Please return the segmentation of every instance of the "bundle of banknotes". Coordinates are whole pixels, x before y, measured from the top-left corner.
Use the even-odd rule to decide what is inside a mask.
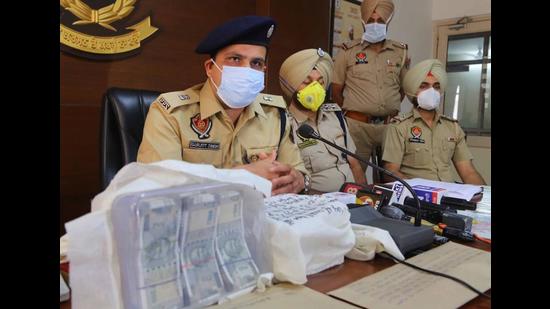
[[[216,193],[207,192],[170,198],[162,197],[140,200],[136,208],[136,216],[138,229],[136,257],[138,289],[140,294],[141,308],[161,309],[190,307],[213,304],[225,293],[234,292],[255,285],[259,272],[247,245],[245,238],[242,213],[243,209],[243,199],[240,191],[221,191]]]

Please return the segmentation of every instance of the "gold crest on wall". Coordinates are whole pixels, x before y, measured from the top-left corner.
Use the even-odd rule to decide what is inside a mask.
[[[137,22],[128,22],[129,16],[135,8],[136,0],[127,0],[105,1],[60,0],[60,36],[61,50],[78,56],[93,59],[118,59],[127,57],[138,53],[142,43],[159,29],[151,25],[150,16]]]

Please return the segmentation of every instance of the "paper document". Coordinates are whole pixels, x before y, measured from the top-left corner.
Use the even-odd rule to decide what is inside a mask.
[[[483,238],[491,239],[491,186],[483,186],[483,196],[481,201],[477,203],[476,211],[466,210],[457,210],[457,213],[471,217],[472,217],[473,221],[472,226],[472,232]]]
[[[446,189],[446,191],[442,194],[445,196],[457,198],[464,199],[468,201],[472,199],[474,195],[483,191],[482,186],[478,185],[459,184],[455,183],[443,182],[430,180],[419,178],[414,178],[412,179],[404,179],[411,187],[419,185]],[[404,195],[408,196],[412,196],[408,190],[404,188],[405,193]],[[403,196],[400,200],[404,200]]]
[[[447,278],[426,273],[401,264],[398,264],[354,282],[348,285],[328,293],[329,294],[357,305],[369,308],[416,308],[431,309],[456,308],[464,304],[478,295],[473,291],[458,283]],[[459,278],[479,290],[484,292],[491,288],[491,253],[469,247],[452,242],[443,245],[407,260],[411,264],[450,275]]]
[[[281,283],[269,288],[264,292],[257,292],[245,295],[218,305],[212,306],[209,308],[218,309],[235,309],[248,308],[260,309],[301,308],[329,309],[338,308],[357,308],[353,306],[316,291],[304,286],[285,283]]]

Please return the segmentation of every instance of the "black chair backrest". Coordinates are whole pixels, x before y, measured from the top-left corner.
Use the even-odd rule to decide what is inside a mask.
[[[377,146],[372,149],[371,160],[372,163],[378,166],[383,167],[382,154],[382,148],[381,146]],[[385,179],[384,173],[375,169],[373,169],[373,183],[376,184],[382,183],[386,181],[394,181],[394,179]]]
[[[102,108],[101,133],[101,152],[100,156],[101,160],[101,189],[104,190],[118,171],[128,163],[136,161],[138,149],[142,139],[144,123],[150,105],[160,94],[160,92],[154,91],[134,89],[111,88],[105,93]]]

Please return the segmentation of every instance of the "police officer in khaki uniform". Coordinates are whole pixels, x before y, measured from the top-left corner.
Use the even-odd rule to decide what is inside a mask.
[[[441,114],[438,110],[441,94],[444,90],[447,82],[446,72],[442,63],[436,59],[430,59],[421,62],[413,67],[406,75],[403,83],[405,92],[414,107],[412,111],[399,117],[394,118],[386,133],[384,147],[383,160],[386,168],[399,176],[406,178],[421,178],[439,181],[454,182],[450,163],[452,161],[459,175],[464,183],[482,185],[486,183],[476,170],[472,163],[473,158],[467,147],[464,133],[456,120]]]
[[[352,157],[348,157],[340,151],[315,139],[307,139],[300,136],[297,132],[298,128],[304,123],[309,125],[313,128],[324,138],[352,152],[356,150],[340,108],[336,103],[324,103],[326,92],[332,78],[333,64],[329,54],[320,49],[306,49],[293,54],[284,61],[279,72],[279,82],[285,98],[289,103],[290,119],[293,139],[300,149],[305,165],[311,175],[312,191],[316,193],[338,191],[344,182],[356,182],[362,184],[366,182],[364,173],[358,161]]]
[[[361,38],[344,44],[343,49],[336,54],[335,62],[334,79],[332,84],[333,98],[345,111],[351,134],[357,147],[357,154],[368,160],[376,147],[381,145],[386,125],[392,117],[398,114],[403,96],[401,82],[407,70],[410,59],[407,55],[407,44],[386,39],[387,26],[393,17],[394,5],[391,0],[364,0],[361,5],[361,17],[366,30]],[[366,170],[366,165],[361,162],[362,167]]]
[[[272,195],[291,192],[298,193],[304,189],[304,178],[307,174],[297,146],[290,140],[290,126],[284,112],[286,105],[282,97],[260,93],[264,86],[264,77],[266,66],[267,47],[276,24],[270,17],[246,16],[231,20],[217,27],[198,45],[195,52],[211,56],[204,63],[207,81],[186,90],[161,94],[152,104],[149,110],[145,124],[142,142],[139,149],[137,160],[145,163],[167,159],[184,160],[189,162],[211,164],[219,168],[242,168],[268,179],[272,182]],[[285,121],[280,120],[282,114]]]

